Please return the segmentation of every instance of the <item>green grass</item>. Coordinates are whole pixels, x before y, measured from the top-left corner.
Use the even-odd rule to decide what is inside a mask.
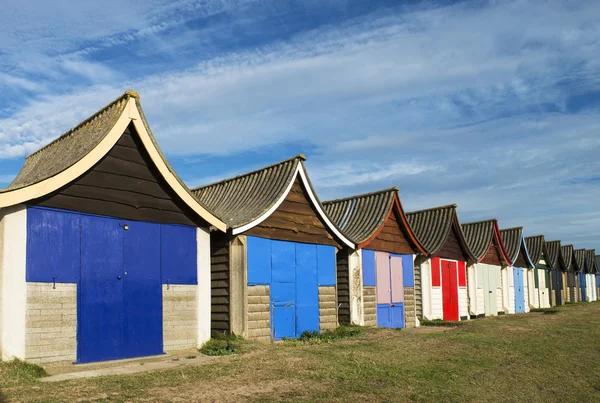
[[[0,362],[0,388],[9,385],[15,385],[32,383],[43,377],[48,375],[45,370],[40,366],[15,359],[16,360]]]
[[[302,333],[298,339],[288,339],[284,340],[287,345],[312,344],[332,343],[333,342],[356,337],[360,335],[364,329],[364,328],[357,326],[341,326],[333,330],[326,330],[320,333],[316,331],[306,331]]]
[[[214,334],[212,339],[209,340],[205,343],[202,346],[199,350],[202,354],[210,356],[221,356],[228,355],[237,354],[241,352],[240,347],[240,343],[243,339],[240,337],[231,335],[223,334]]]
[[[489,401],[521,401],[538,402],[561,401],[600,401],[600,361],[597,356],[600,334],[600,304],[592,303],[553,308],[559,312],[554,315],[526,314],[480,319],[466,322],[459,327],[442,332],[400,331],[388,329],[365,328],[350,337],[341,337],[332,342],[299,342],[291,348],[287,343],[255,343],[239,340],[241,354],[210,361],[202,364],[140,374],[76,380],[56,383],[45,383],[7,371],[7,363],[3,363],[0,379],[0,400],[33,402],[118,401],[258,401],[262,402],[297,401],[335,402],[426,401],[474,402]]]
[[[422,320],[421,321],[421,325],[424,326],[445,327],[455,327],[460,326],[466,322],[452,321],[444,321],[439,319],[433,320],[428,320],[424,319]]]
[[[532,307],[531,312],[535,312],[547,314],[556,314],[560,312],[560,310],[556,308],[552,307],[553,308],[533,308]]]

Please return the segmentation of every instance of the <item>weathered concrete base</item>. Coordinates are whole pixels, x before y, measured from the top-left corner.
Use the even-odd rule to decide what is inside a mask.
[[[250,340],[265,341],[271,341],[270,304],[270,287],[266,285],[247,286],[247,305],[248,309],[247,328],[246,338]]]
[[[373,286],[364,286],[363,289],[364,313],[364,326],[377,326],[376,303],[376,288]]]
[[[168,285],[163,285],[163,341],[164,351],[173,351],[198,347],[197,291],[197,285]]]
[[[405,287],[404,290],[405,317],[405,328],[417,327],[416,312],[415,295],[415,291],[414,287]]]
[[[320,331],[336,329],[338,325],[337,309],[336,286],[319,286],[318,292],[319,304],[319,313]]]
[[[27,283],[26,326],[25,353],[25,360],[36,363],[44,363],[58,361],[76,361],[77,355],[77,284],[63,284],[57,283],[54,287],[53,283]]]

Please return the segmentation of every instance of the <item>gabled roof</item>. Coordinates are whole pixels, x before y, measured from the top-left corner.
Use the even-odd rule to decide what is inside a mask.
[[[128,126],[133,124],[145,148],[161,176],[182,201],[208,223],[218,229],[225,231],[225,224],[216,217],[193,195],[171,167],[157,144],[146,120],[140,104],[139,95],[134,91],[130,90],[44,147],[28,156],[21,170],[8,188],[0,190],[0,208],[22,203],[48,194],[68,184],[86,172],[111,150]]]
[[[574,254],[574,249],[573,245],[563,245],[562,247],[561,245],[561,250],[562,260],[565,270],[569,270],[572,264],[573,264]]]
[[[471,260],[476,261],[465,241],[458,218],[456,203],[451,205],[441,206],[407,213],[407,219],[414,234],[429,256],[432,256],[442,248],[452,229],[454,227],[458,236],[458,240],[466,254]]]
[[[594,261],[595,259],[595,264],[596,272],[599,273],[600,273],[600,255],[596,255]]]
[[[508,256],[514,264],[518,258],[519,254],[522,250],[526,259],[526,263],[532,267],[535,267],[529,255],[523,234],[523,227],[512,227],[514,228],[502,229],[500,231],[501,237],[507,252]]]
[[[491,242],[497,245],[501,253],[501,259],[508,264],[511,264],[511,260],[507,254],[500,235],[498,224],[496,219],[486,220],[461,224],[461,228],[463,232],[465,240],[471,252],[476,259],[476,262],[480,262],[485,256]]]
[[[232,229],[233,236],[249,230],[269,217],[281,204],[285,199],[297,178],[301,181],[317,213],[331,232],[341,241],[352,248],[355,246],[331,221],[325,213],[308,177],[303,162],[307,159],[301,154],[297,156],[263,168],[217,182],[191,189],[193,193]]]
[[[578,271],[584,271],[586,268],[586,250],[584,249],[576,249],[574,250],[574,254],[575,270]]]
[[[561,263],[562,259],[562,251],[561,244],[559,240],[552,241],[546,241],[546,249],[548,253],[549,265],[550,263],[551,268],[556,268],[558,269]]]
[[[531,260],[536,266],[541,260],[544,254],[548,260],[547,254],[546,243],[543,235],[539,235],[535,236],[525,237],[525,242]],[[546,262],[547,266],[551,263]]]
[[[586,251],[586,264],[590,273],[597,273],[598,271],[598,265],[595,259],[595,249],[589,249],[587,250]]]
[[[409,239],[417,250],[424,254],[427,254],[414,235],[407,220],[398,195],[398,187],[389,189],[323,202],[324,209],[331,219],[350,240],[356,244],[359,249],[368,245],[381,231],[390,215],[394,213],[395,206]]]

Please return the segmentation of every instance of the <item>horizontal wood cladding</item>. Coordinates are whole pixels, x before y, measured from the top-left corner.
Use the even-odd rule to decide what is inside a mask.
[[[346,247],[337,253],[337,294],[338,304],[340,304],[338,315],[338,319],[340,323],[346,325],[350,324],[350,293],[349,286],[350,288],[349,277],[349,249]]]
[[[414,252],[405,235],[400,227],[400,222],[397,217],[395,211],[387,219],[381,231],[374,240],[372,240],[369,244],[365,246],[365,249],[383,251],[390,253],[403,254],[412,254]]]
[[[278,208],[263,222],[244,233],[246,235],[256,236],[265,238],[306,243],[330,245],[340,247],[340,243],[332,236],[319,217],[300,181],[297,178],[288,195]]]
[[[525,253],[522,247],[521,248],[518,255],[516,260],[513,264],[513,266],[520,267],[524,268],[528,266],[527,263],[526,256],[525,258]]]
[[[458,237],[456,230],[453,226],[443,246],[439,250],[433,257],[438,257],[448,259],[465,261],[467,259],[459,242]]]
[[[115,145],[98,163],[82,176],[60,189],[31,203],[36,205],[133,220],[199,226],[207,225],[193,213],[178,197],[160,175],[146,151],[132,126],[129,126]]]
[[[230,245],[229,238],[226,234],[213,232],[211,235],[211,330],[214,332],[230,332]]]
[[[499,256],[498,257],[498,252],[493,242],[490,242],[490,244],[486,253],[484,257],[481,262],[482,263],[498,266],[502,266],[502,263]]]

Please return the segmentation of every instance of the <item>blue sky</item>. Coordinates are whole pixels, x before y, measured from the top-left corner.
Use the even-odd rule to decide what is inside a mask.
[[[462,222],[497,217],[502,227],[524,226],[526,235],[542,234],[582,248],[600,248],[600,1],[517,1],[419,2],[331,0],[221,0],[150,0],[138,1],[104,0],[102,6],[69,1],[9,1],[4,3],[0,23],[0,186],[7,186],[21,167],[24,156],[62,133],[131,87],[138,91],[152,130],[175,169],[191,187],[254,169],[300,153],[306,154],[308,171],[322,201],[397,185],[407,211],[457,202]]]

